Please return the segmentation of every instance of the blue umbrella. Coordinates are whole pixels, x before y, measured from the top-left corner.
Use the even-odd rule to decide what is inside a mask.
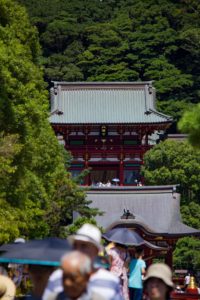
[[[124,245],[138,246],[143,245],[145,243],[142,237],[134,231],[130,230],[127,228],[115,228],[113,229],[108,231],[104,234],[102,235],[106,240]]]
[[[69,245],[68,241],[64,239],[54,238],[48,238],[41,240],[31,240],[25,243],[16,243],[3,245],[0,249],[1,253],[0,254],[0,262],[10,263],[33,264],[38,265],[55,266],[59,266],[61,257],[67,252],[71,250],[71,246]]]
[[[104,239],[109,240],[107,241],[118,243],[127,246],[136,246],[134,247],[146,245],[148,247],[157,250],[165,250],[168,248],[166,247],[159,247],[147,241],[146,241],[136,232],[127,228],[121,227],[119,228],[115,228],[106,232],[106,233],[102,235]]]
[[[17,246],[23,243],[19,242],[13,242],[15,243],[2,244],[4,245],[0,246],[0,254],[2,250],[3,251],[6,251],[14,249],[16,249],[16,244]]]

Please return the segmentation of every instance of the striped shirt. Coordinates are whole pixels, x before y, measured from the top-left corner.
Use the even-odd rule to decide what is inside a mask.
[[[104,297],[104,299],[109,300],[123,300],[123,298],[120,292],[120,288],[119,279],[114,275],[108,271],[104,269],[98,269],[95,273],[91,275],[88,284],[88,290],[90,290]],[[51,295],[54,294],[54,295],[59,293],[63,291],[62,278],[62,274],[63,274],[61,269],[58,269],[52,273],[48,281],[47,286],[42,297],[42,300],[47,300],[51,299]]]

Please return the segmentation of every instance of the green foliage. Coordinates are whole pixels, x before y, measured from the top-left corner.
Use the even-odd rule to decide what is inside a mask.
[[[199,202],[200,196],[200,151],[194,150],[188,142],[178,142],[167,140],[157,145],[145,154],[143,173],[146,184],[157,185],[180,184],[179,191],[181,194],[181,209],[182,219],[184,224],[200,230],[200,206]],[[200,265],[200,257],[199,253],[200,241],[198,238],[186,237],[178,240],[174,254],[174,268],[199,269]]]
[[[199,252],[200,246],[200,240],[197,238],[185,237],[178,240],[175,251],[174,252],[174,266],[177,268],[182,268],[191,270],[198,270],[200,267],[200,250]]]
[[[97,224],[95,220],[96,219],[84,217],[80,217],[76,219],[72,225],[70,225],[63,229],[63,237],[67,237],[68,235],[75,234],[80,227],[86,223],[87,223],[97,226]]]
[[[194,147],[200,148],[200,103],[193,108],[193,109],[186,112],[185,113],[182,119],[180,120],[179,125],[180,131],[181,129],[184,133],[188,133],[189,135],[189,140]]]
[[[200,152],[196,150],[196,151],[186,142],[182,142],[166,140],[167,141],[162,142],[146,153],[144,159],[144,166],[142,170],[143,174],[145,178],[145,183],[151,185],[161,185],[176,184],[180,184],[180,190],[182,198],[182,202],[187,204],[191,201],[199,202],[200,196]]]
[[[181,208],[182,220],[183,218],[184,223],[195,228],[200,229],[200,207],[199,203],[191,202],[187,205],[183,205]]]
[[[70,156],[64,153],[57,140],[48,120],[48,96],[43,78],[43,73],[39,63],[40,50],[36,29],[31,26],[25,10],[12,0],[2,0],[0,4],[0,79],[1,83],[0,92],[0,127],[2,131],[0,135],[0,199],[1,205],[0,212],[1,216],[0,225],[1,230],[0,237],[0,242],[6,242],[20,235],[30,238],[52,235],[59,236],[61,225],[71,221],[73,209],[88,217],[96,211],[88,208],[84,190],[78,187],[66,170],[70,162]]]
[[[34,1],[30,0],[17,0],[26,6],[30,15],[32,22],[37,26],[43,51],[42,61],[45,69],[45,77],[47,81],[55,80],[78,81],[130,81],[153,80],[157,90],[157,97],[159,101],[159,108],[166,113],[170,112],[176,121],[180,119],[185,109],[192,103],[198,103],[200,95],[199,90],[200,53],[199,40],[200,31],[199,4],[198,0],[189,1],[153,0],[117,0],[103,1],[77,0],[65,1],[57,0],[53,2],[49,0]]]
[[[198,238],[190,237],[186,237],[181,239],[177,242],[176,248],[174,254],[174,263],[177,268],[183,268],[196,270],[200,268],[200,251],[199,253],[200,245],[200,241]],[[200,229],[200,205],[196,203],[192,202],[191,202],[187,205],[183,205],[181,209],[182,217],[184,223],[195,228]]]

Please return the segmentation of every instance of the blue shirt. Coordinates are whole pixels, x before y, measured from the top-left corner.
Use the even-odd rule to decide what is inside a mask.
[[[144,260],[140,259],[132,259],[130,263],[130,270],[129,283],[129,287],[133,288],[137,288],[142,289],[143,285],[142,280],[142,269],[146,268],[146,264]]]

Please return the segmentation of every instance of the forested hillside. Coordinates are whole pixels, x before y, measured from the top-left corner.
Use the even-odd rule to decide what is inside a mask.
[[[45,79],[50,82],[52,80],[81,81],[126,81],[153,80],[156,87],[159,109],[178,120],[183,111],[200,100],[200,92],[199,88],[200,82],[200,5],[199,0],[79,0],[43,0],[39,1],[29,0],[18,0],[26,6],[33,24],[37,26],[43,51],[42,62],[45,68]]]

